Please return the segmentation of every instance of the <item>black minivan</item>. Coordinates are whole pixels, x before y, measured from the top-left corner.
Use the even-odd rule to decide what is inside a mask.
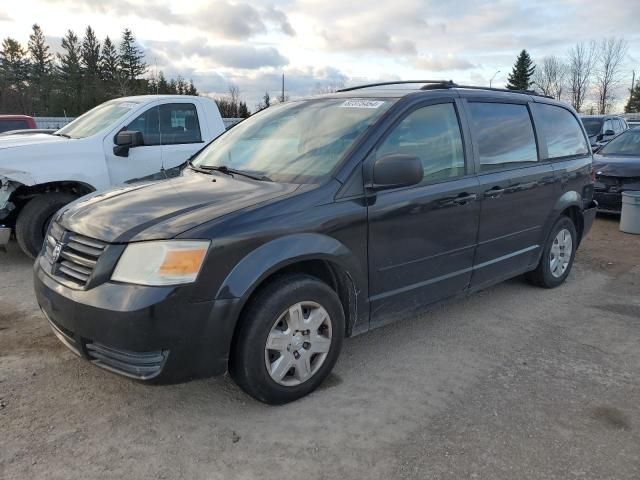
[[[176,178],[118,188],[81,198],[56,213],[35,266],[35,289],[39,303],[57,337],[74,352],[98,366],[135,379],[154,382],[175,381],[229,372],[244,390],[261,401],[278,405],[310,394],[327,376],[338,358],[343,339],[415,313],[436,302],[480,289],[523,273],[535,284],[549,288],[560,285],[570,272],[575,252],[594,220],[592,157],[585,131],[572,107],[531,92],[516,92],[426,81],[406,83],[413,87],[376,84],[269,107],[226,132],[199,152]]]

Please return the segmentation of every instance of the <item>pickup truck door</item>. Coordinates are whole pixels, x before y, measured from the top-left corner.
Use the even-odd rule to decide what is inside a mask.
[[[180,165],[204,145],[197,108],[193,102],[178,102],[161,104],[157,101],[119,130],[142,131],[144,144],[134,148],[130,148],[127,156],[119,156],[114,153],[115,135],[105,137],[104,144],[106,160],[111,182],[114,185],[138,181],[165,178],[161,171],[163,167],[168,175],[175,173],[176,167]]]

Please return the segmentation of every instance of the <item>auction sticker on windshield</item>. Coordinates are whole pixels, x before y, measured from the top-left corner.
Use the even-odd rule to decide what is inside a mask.
[[[352,100],[347,100],[339,107],[346,108],[362,108],[375,109],[379,107],[385,103],[384,101],[368,100],[364,99],[350,99]]]

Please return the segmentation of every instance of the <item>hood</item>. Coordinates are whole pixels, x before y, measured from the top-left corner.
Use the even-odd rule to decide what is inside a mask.
[[[597,175],[620,177],[640,177],[640,157],[628,157],[622,156],[620,157],[606,156],[595,154],[594,156],[593,167]]]
[[[296,190],[299,185],[249,180],[238,175],[232,176],[215,173],[210,175],[186,170],[182,176],[173,179],[152,183],[122,187],[85,197],[71,204],[59,213],[57,220],[64,228],[89,237],[112,243],[135,241],[169,239],[194,227],[232,212],[288,194]]]
[[[65,137],[42,133],[38,134],[31,134],[27,135],[21,134],[6,135],[0,136],[0,149],[2,149],[40,144],[65,143],[71,141],[71,140]]]

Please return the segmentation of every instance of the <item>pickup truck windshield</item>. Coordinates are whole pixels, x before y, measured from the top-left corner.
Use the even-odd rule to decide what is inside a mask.
[[[76,139],[84,138],[95,134],[122,118],[133,109],[138,107],[140,103],[128,101],[109,101],[94,108],[76,119],[56,132],[56,134]]]
[[[349,147],[392,105],[393,99],[343,99],[317,99],[293,102],[270,107],[242,122],[217,139],[200,154],[193,162],[196,167],[226,167],[265,177],[277,182],[296,183],[316,183],[331,173]]]

